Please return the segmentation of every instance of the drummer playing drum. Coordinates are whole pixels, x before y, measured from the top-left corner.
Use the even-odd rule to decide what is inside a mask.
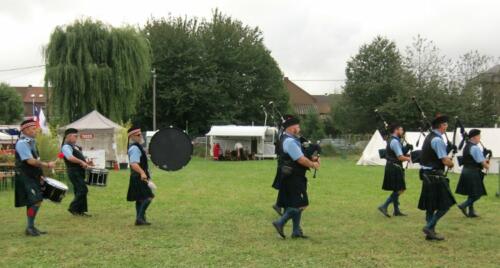
[[[26,235],[31,236],[38,236],[41,234],[46,234],[46,232],[40,230],[35,227],[35,218],[43,200],[43,194],[42,189],[44,182],[42,167],[51,169],[55,167],[55,162],[43,162],[38,159],[38,152],[35,143],[35,136],[37,132],[37,124],[33,119],[29,119],[22,122],[20,126],[21,135],[15,146],[16,171],[15,182],[15,207],[22,207],[26,206],[27,210],[27,227],[25,231]]]
[[[85,213],[88,211],[87,202],[87,197],[88,189],[85,182],[86,169],[90,166],[92,166],[92,163],[86,160],[82,152],[80,147],[76,145],[78,134],[78,129],[70,128],[65,131],[61,149],[64,156],[64,161],[66,165],[68,177],[73,185],[74,191],[74,199],[70,204],[68,211],[75,216],[82,216],[89,217],[92,215]]]

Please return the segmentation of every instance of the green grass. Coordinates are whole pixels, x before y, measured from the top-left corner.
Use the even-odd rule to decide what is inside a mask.
[[[278,217],[271,208],[277,193],[270,186],[275,172],[275,161],[217,162],[194,159],[185,170],[173,173],[154,170],[153,177],[158,187],[157,196],[148,211],[148,218],[154,225],[147,227],[137,227],[133,225],[135,209],[133,203],[124,201],[128,185],[128,171],[111,172],[108,185],[104,188],[90,187],[89,206],[92,219],[72,217],[66,210],[73,196],[69,194],[60,205],[45,201],[36,220],[39,228],[50,232],[46,236],[31,238],[24,236],[25,210],[13,208],[13,191],[0,192],[0,267],[29,266],[54,266],[149,267],[153,266],[272,267],[406,267],[500,267],[500,198],[495,197],[498,177],[494,174],[485,178],[489,195],[477,202],[476,208],[481,217],[477,219],[469,219],[462,216],[458,209],[454,208],[442,219],[437,228],[448,239],[443,242],[427,242],[421,232],[424,221],[424,213],[416,208],[421,184],[414,169],[409,171],[407,177],[408,190],[401,198],[401,208],[410,216],[399,218],[385,218],[375,209],[390,193],[381,190],[383,167],[357,167],[353,159],[323,159],[323,169],[318,172],[318,178],[309,180],[310,206],[303,215],[303,228],[310,240],[279,239],[270,223]],[[457,185],[457,175],[451,177],[452,189]],[[456,195],[457,200],[462,201],[465,197]],[[285,232],[291,232],[289,223]]]

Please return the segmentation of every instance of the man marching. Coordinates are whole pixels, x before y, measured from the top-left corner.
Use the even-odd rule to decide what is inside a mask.
[[[128,131],[129,144],[128,149],[128,153],[131,172],[127,197],[127,201],[136,201],[136,218],[135,225],[139,226],[142,225],[149,225],[152,224],[146,221],[146,211],[151,202],[154,197],[154,195],[151,189],[148,185],[150,177],[148,166],[148,162],[147,155],[141,144],[144,143],[140,127],[131,127]]]
[[[456,189],[456,193],[469,196],[467,200],[458,206],[458,207],[466,217],[478,217],[474,209],[474,204],[481,196],[486,195],[486,190],[483,182],[484,176],[482,169],[489,169],[489,161],[485,159],[482,151],[478,145],[481,139],[480,130],[476,129],[472,129],[469,133],[469,138],[463,151],[463,169]],[[469,210],[467,213],[467,207]]]
[[[405,177],[405,172],[403,166],[403,161],[411,161],[410,157],[403,154],[403,145],[401,141],[401,138],[404,133],[404,130],[400,124],[393,124],[388,128],[391,135],[387,140],[386,153],[386,162],[385,171],[382,189],[388,191],[392,191],[391,195],[388,198],[382,205],[378,207],[380,212],[387,217],[390,217],[387,211],[388,206],[392,203],[394,207],[393,216],[406,216],[406,214],[402,213],[399,208],[399,197],[406,190]]]
[[[25,231],[26,235],[31,236],[38,236],[41,234],[46,234],[46,232],[40,230],[35,227],[35,219],[43,200],[43,195],[42,188],[44,183],[43,176],[42,167],[47,168],[54,168],[54,162],[43,162],[38,159],[38,153],[35,142],[35,137],[37,130],[37,125],[34,120],[30,119],[22,122],[20,126],[21,135],[15,146],[16,171],[15,180],[15,207],[22,207],[26,206],[27,210],[27,227]]]
[[[449,186],[449,181],[444,174],[445,167],[451,169],[454,165],[452,159],[448,156],[447,149],[443,136],[448,128],[448,117],[444,116],[439,116],[432,121],[432,132],[426,138],[423,143],[421,159],[420,179],[422,180],[422,188],[418,208],[426,211],[426,221],[427,223],[423,229],[427,240],[444,240],[444,237],[436,233],[435,230],[437,223],[447,212],[452,205],[456,203]]]
[[[73,185],[74,191],[74,199],[70,204],[68,211],[75,216],[83,216],[88,217],[92,216],[86,213],[88,211],[87,204],[87,197],[88,189],[85,182],[86,169],[88,168],[90,163],[87,162],[82,152],[80,147],[76,145],[78,134],[77,136],[78,131],[74,128],[70,128],[65,131],[61,149],[64,156],[64,161],[66,165],[68,177]]]
[[[318,169],[320,167],[319,158],[316,157],[311,160],[305,157],[298,137],[300,132],[299,119],[295,117],[287,115],[283,123],[283,128],[286,129],[280,142],[281,153],[280,157],[281,163],[279,163],[281,181],[279,184],[279,192],[277,205],[284,208],[285,210],[281,218],[272,223],[278,233],[282,238],[286,238],[284,231],[284,227],[288,220],[292,218],[293,226],[292,238],[308,238],[303,233],[300,224],[302,213],[309,204],[307,192],[307,179],[305,175],[306,171],[310,168]]]

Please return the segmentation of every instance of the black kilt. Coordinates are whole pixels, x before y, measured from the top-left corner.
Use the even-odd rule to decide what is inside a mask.
[[[15,207],[32,206],[39,202],[43,201],[43,194],[42,187],[38,178],[34,178],[27,175],[21,171],[17,171],[15,177]]]
[[[459,181],[457,185],[456,192],[458,194],[472,196],[482,196],[487,194],[484,184],[483,179],[484,181],[484,175],[482,171],[478,168],[474,168],[464,167],[461,174]]]
[[[399,191],[404,190],[406,189],[405,178],[405,173],[404,169],[400,166],[394,163],[387,162],[385,168],[384,178],[382,188],[383,190],[392,191]]]
[[[154,195],[151,189],[146,182],[142,181],[140,175],[136,173],[135,174],[131,174],[130,177],[129,186],[127,196],[127,201],[138,201],[143,200],[154,197]]]
[[[309,201],[307,191],[307,179],[304,174],[293,174],[288,176],[282,178],[282,179],[278,195],[278,200],[277,205],[285,208],[289,207],[296,208],[304,207],[309,205]]]
[[[276,173],[272,186],[274,189],[279,190],[281,185],[282,179],[282,178],[280,170],[280,166],[278,166],[277,169]]]
[[[421,194],[419,200],[418,208],[422,210],[429,210],[433,211],[438,210],[446,210],[456,203],[449,186],[449,179],[445,177],[441,172],[422,170],[421,168],[420,173],[420,178],[422,181],[422,187]],[[439,178],[433,177],[431,176],[439,176]],[[432,181],[428,181],[429,178]]]

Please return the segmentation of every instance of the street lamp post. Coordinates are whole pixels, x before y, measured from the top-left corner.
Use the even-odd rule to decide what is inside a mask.
[[[156,131],[156,70],[153,68],[151,72],[152,72],[153,76],[153,97],[152,95],[153,101],[153,131]]]

